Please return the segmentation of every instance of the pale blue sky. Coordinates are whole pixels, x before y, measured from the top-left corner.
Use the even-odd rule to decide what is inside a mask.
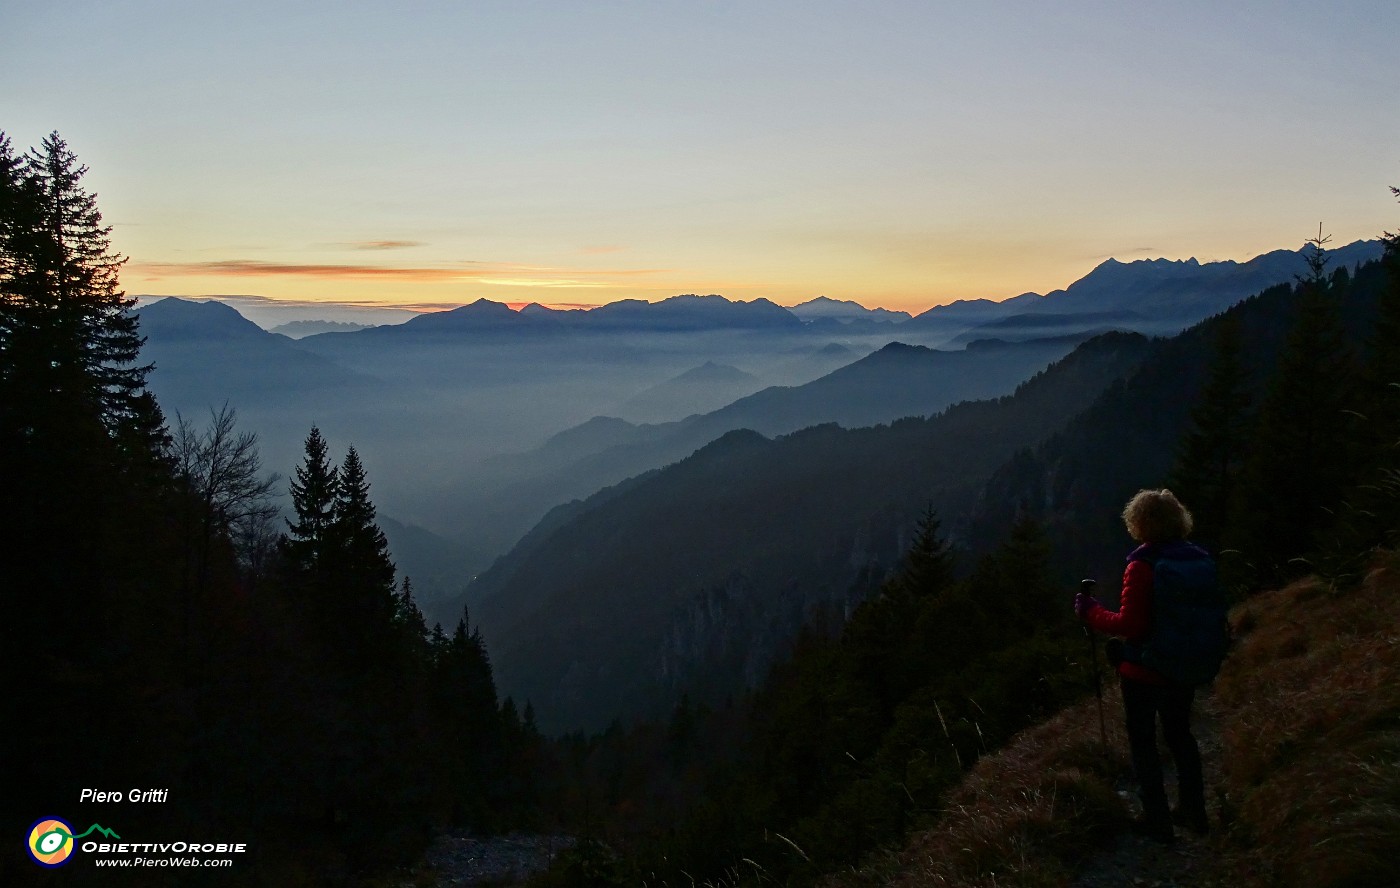
[[[87,164],[118,247],[132,258],[124,282],[132,293],[257,293],[274,297],[458,304],[480,298],[577,304],[705,291],[791,304],[822,294],[915,311],[951,299],[1063,287],[1105,257],[1237,258],[1303,242],[1321,221],[1340,243],[1400,228],[1400,212],[1386,186],[1400,183],[1399,3],[1194,3],[396,3],[0,2],[0,6],[0,126],[24,147],[57,128]]]

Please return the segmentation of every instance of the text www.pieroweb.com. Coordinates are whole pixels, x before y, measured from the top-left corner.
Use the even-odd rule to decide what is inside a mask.
[[[213,843],[203,844],[178,842],[172,843],[111,844],[105,843],[87,843],[82,850],[96,854],[129,854],[133,856],[113,857],[95,857],[93,862],[96,867],[125,868],[217,868],[232,867],[234,862],[231,857],[199,857],[190,855],[202,853],[211,854],[242,852],[247,847],[242,844]],[[148,856],[153,852],[167,852],[166,856]]]

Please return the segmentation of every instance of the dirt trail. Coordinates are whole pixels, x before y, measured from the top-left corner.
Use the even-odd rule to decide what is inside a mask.
[[[402,883],[403,888],[462,886],[503,886],[521,883],[530,876],[547,868],[554,856],[572,846],[576,840],[571,837],[535,835],[513,833],[494,837],[479,837],[468,834],[448,834],[440,836],[426,853],[424,861],[415,871],[412,879]]]
[[[1118,836],[1113,846],[1090,859],[1071,883],[1072,888],[1209,888],[1233,884],[1225,874],[1224,860],[1216,844],[1220,834],[1220,808],[1217,790],[1223,786],[1221,777],[1222,747],[1214,695],[1208,692],[1197,696],[1192,725],[1202,756],[1212,834],[1203,838],[1178,826],[1176,843],[1168,846],[1128,833]],[[1135,783],[1125,777],[1116,787],[1118,794],[1139,812]],[[1163,765],[1169,798],[1175,800],[1175,767],[1163,747]]]

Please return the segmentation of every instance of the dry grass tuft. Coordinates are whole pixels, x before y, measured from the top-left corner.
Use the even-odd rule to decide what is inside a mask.
[[[1400,570],[1400,561],[1394,553],[1382,557],[1359,589],[1338,593],[1315,581],[1304,581],[1247,602],[1234,616],[1238,632],[1242,621],[1253,626],[1241,639],[1217,685],[1225,755],[1227,792],[1237,819],[1231,841],[1242,849],[1243,874],[1277,886],[1394,885],[1394,861],[1400,858]]]
[[[953,885],[1038,888],[1063,885],[1079,864],[1100,846],[1102,838],[1119,832],[1129,813],[1113,787],[1114,780],[1128,765],[1121,751],[1127,748],[1118,716],[1121,704],[1116,688],[1106,693],[1105,708],[1109,721],[1109,753],[1100,745],[1097,706],[1093,699],[1064,711],[1047,722],[1025,732],[999,753],[981,760],[950,799],[938,826],[915,837],[902,853],[883,855],[830,880],[830,886],[886,885],[913,888]]]

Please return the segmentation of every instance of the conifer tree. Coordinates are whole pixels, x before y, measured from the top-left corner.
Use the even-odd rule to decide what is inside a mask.
[[[8,136],[0,131],[0,455],[0,468],[10,472],[34,436],[37,420],[35,381],[44,362],[39,332],[36,275],[43,240],[38,183],[26,170],[23,159],[15,154]]]
[[[0,383],[7,383],[16,370],[16,336],[23,333],[34,312],[34,300],[26,297],[33,286],[33,274],[38,261],[37,244],[41,238],[38,183],[26,174],[22,158],[15,154],[9,137],[0,130]]]
[[[973,584],[984,597],[989,592],[995,596],[996,611],[1002,615],[1002,628],[1017,631],[1026,631],[1053,618],[1062,603],[1062,596],[1057,596],[1050,576],[1051,546],[1043,525],[1027,513],[1023,513],[1013,525],[1006,541],[979,565],[973,576]]]
[[[1370,421],[1373,440],[1382,447],[1389,448],[1400,442],[1400,233],[1386,232],[1382,238],[1384,245],[1383,263],[1386,274],[1386,283],[1378,301],[1377,317],[1369,342],[1369,359],[1365,369],[1365,401],[1363,411]],[[1391,187],[1392,193],[1400,199],[1400,188]]]
[[[59,455],[105,463],[112,472],[139,467],[149,468],[167,442],[161,412],[144,384],[150,367],[139,365],[140,338],[133,303],[119,288],[119,271],[125,260],[110,249],[110,226],[104,225],[94,195],[81,184],[87,171],[57,133],[50,134],[38,149],[18,158],[7,136],[0,132],[0,335],[0,437],[35,451],[51,476],[61,473]]]
[[[916,597],[926,597],[942,591],[952,580],[953,559],[946,539],[941,536],[941,523],[931,503],[919,521],[914,542],[906,555],[903,570],[897,579],[898,583]]]
[[[1241,331],[1238,315],[1230,312],[1217,321],[1214,348],[1206,382],[1198,401],[1190,413],[1191,426],[1178,447],[1177,462],[1171,477],[1171,486],[1192,508],[1196,524],[1195,539],[1209,547],[1219,551],[1226,537],[1226,524],[1245,453],[1248,432],[1250,397],[1248,390],[1248,373],[1241,356]]]
[[[169,479],[159,457],[167,440],[159,409],[143,384],[149,368],[137,365],[141,343],[131,301],[119,290],[118,275],[124,259],[114,253],[94,195],[82,187],[86,171],[56,132],[45,139],[40,149],[18,157],[7,136],[0,132],[0,487],[6,500],[0,532],[7,550],[25,562],[22,570],[6,569],[7,579],[21,588],[49,588],[89,598],[98,589],[113,589],[114,558],[130,541],[127,536],[136,525],[130,510],[155,508]],[[105,618],[91,599],[78,609],[96,632]]]
[[[415,599],[410,578],[405,576],[402,580],[398,591],[395,596],[394,622],[411,638],[426,644],[428,633],[423,613]]]
[[[163,759],[180,760],[184,736],[170,730],[188,711],[177,701],[130,731],[93,730],[93,725],[126,726],[137,692],[180,701],[177,657],[178,589],[170,570],[174,540],[166,519],[172,482],[161,457],[165,438],[160,412],[144,386],[146,368],[138,365],[141,339],[118,280],[122,259],[113,251],[94,196],[83,187],[85,169],[56,133],[46,138],[39,150],[17,155],[8,136],[0,132],[0,542],[0,576],[4,576],[3,646],[12,663],[41,664],[46,673],[67,675],[60,695],[42,683],[19,682],[0,758],[24,762],[48,755],[83,762],[91,775],[115,774],[115,763],[149,773],[143,750],[159,748]],[[17,799],[28,798],[26,780],[6,788]],[[54,602],[63,602],[63,619],[56,619]],[[49,702],[60,697],[66,713]]]
[[[467,713],[472,720],[484,720],[496,712],[497,702],[492,669],[484,640],[478,627],[469,628],[469,616],[465,608],[448,646],[448,667],[462,712]]]
[[[329,569],[333,546],[332,527],[339,485],[337,469],[329,459],[327,445],[318,428],[313,426],[305,440],[305,455],[303,463],[295,469],[290,489],[296,521],[289,520],[285,548],[291,567],[303,573]]]
[[[1241,499],[1239,517],[1246,558],[1254,565],[1257,584],[1280,582],[1305,570],[1305,559],[1315,550],[1351,479],[1352,410],[1356,385],[1356,368],[1341,325],[1340,299],[1343,295],[1332,288],[1325,272],[1327,238],[1318,233],[1308,257],[1309,272],[1298,284],[1295,318],[1262,404],[1245,471],[1245,491]]]
[[[1384,279],[1377,300],[1377,316],[1367,341],[1367,359],[1362,369],[1358,414],[1362,417],[1361,452],[1359,458],[1358,485],[1350,493],[1341,512],[1346,527],[1333,554],[1339,561],[1350,561],[1353,567],[1364,567],[1372,547],[1390,542],[1400,533],[1400,232],[1382,234]],[[1391,187],[1392,194],[1400,198],[1400,189]]]
[[[880,717],[888,717],[896,703],[926,678],[930,652],[924,649],[923,615],[938,610],[937,598],[952,582],[952,557],[945,539],[940,536],[941,523],[930,505],[919,521],[915,540],[906,554],[900,571],[884,585],[879,596],[862,604],[844,629],[842,643],[853,676],[877,704]]]
[[[94,401],[108,430],[114,437],[132,436],[152,444],[161,440],[158,411],[144,385],[151,366],[139,364],[140,337],[134,304],[119,288],[119,272],[126,259],[110,250],[110,226],[104,225],[93,194],[83,188],[82,179],[88,170],[56,132],[25,157],[25,170],[39,196],[37,223],[43,238],[34,244],[33,264],[21,287],[23,297],[31,302],[35,332],[41,336],[48,363],[43,395]]]
[[[387,540],[376,520],[376,510],[369,497],[369,485],[363,465],[355,448],[351,445],[341,466],[332,511],[332,534],[339,549],[339,568],[366,597],[363,605],[377,617],[382,616],[386,624],[393,616],[393,590],[395,567],[390,559]]]
[[[479,820],[485,816],[488,785],[493,779],[492,767],[498,763],[503,736],[501,712],[498,707],[491,666],[480,631],[469,628],[469,616],[465,609],[451,637],[444,637],[440,627],[435,627],[434,646],[439,654],[434,672],[434,697],[445,732],[446,746],[444,767],[446,780],[453,790],[455,814],[460,818]]]

